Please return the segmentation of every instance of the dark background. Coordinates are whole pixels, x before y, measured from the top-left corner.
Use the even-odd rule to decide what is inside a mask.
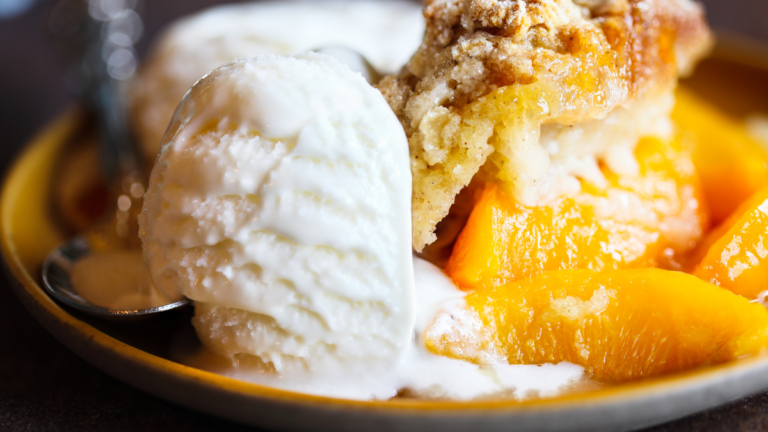
[[[5,279],[0,279],[0,431],[156,430],[161,431],[248,430],[252,429],[179,407],[148,395],[106,375],[77,357],[45,332],[22,307],[11,291]],[[0,172],[4,173],[14,156],[39,129],[76,100],[66,91],[65,80],[67,62],[56,39],[48,33],[47,16],[55,1],[0,0]],[[768,393],[743,399],[651,430],[656,431],[768,431]],[[768,0],[704,0],[713,28],[768,42]],[[208,0],[145,0],[145,31],[138,50],[144,53],[152,38],[163,25],[173,18],[199,10],[216,2]]]

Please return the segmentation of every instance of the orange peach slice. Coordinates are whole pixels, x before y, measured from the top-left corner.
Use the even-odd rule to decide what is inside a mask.
[[[539,364],[566,361],[583,366],[588,374],[602,382],[621,382],[660,375],[706,365],[721,363],[759,352],[768,346],[768,312],[762,305],[749,303],[746,299],[687,274],[659,269],[632,269],[600,272],[585,270],[566,270],[546,273],[506,285],[479,289],[466,297],[466,305],[438,313],[424,334],[425,345],[436,354],[483,364],[496,361],[505,361],[511,364]]]
[[[762,291],[768,290],[768,187],[757,192],[745,202],[719,227],[709,234],[699,249],[706,250],[693,273],[700,278],[748,298],[753,299]]]
[[[699,184],[687,153],[678,144],[652,139],[644,139],[637,145],[636,154],[640,167],[640,176],[618,176],[606,171],[607,188],[600,189],[583,182],[581,192],[575,195],[558,198],[548,204],[531,208],[519,204],[497,184],[491,184],[483,191],[455,245],[444,270],[463,289],[475,289],[482,286],[502,284],[548,271],[579,268],[597,270],[656,266],[661,262],[692,248],[705,228],[707,218],[700,203]]]
[[[768,157],[760,144],[748,135],[743,125],[721,113],[712,105],[685,90],[678,90],[676,94],[677,103],[673,111],[672,117],[680,130],[683,139],[692,149],[692,159],[702,183],[703,191],[713,222],[718,223],[725,219],[745,200],[760,188],[768,185]]]

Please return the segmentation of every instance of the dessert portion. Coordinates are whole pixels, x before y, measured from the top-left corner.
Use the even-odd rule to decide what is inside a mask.
[[[145,258],[155,285],[169,297],[184,295],[195,301],[194,325],[203,344],[230,363],[230,375],[274,386],[317,394],[363,399],[409,396],[424,398],[543,397],[656,376],[724,362],[763,352],[768,346],[768,310],[748,300],[764,298],[767,286],[768,156],[739,127],[685,91],[675,91],[677,76],[690,70],[712,41],[701,8],[690,0],[544,0],[538,1],[428,0],[424,12],[427,23],[425,40],[405,68],[372,87],[352,69],[323,54],[262,55],[221,66],[196,83],[177,107],[153,170],[140,221]],[[380,18],[367,15],[383,4],[332,3],[338,15],[364,8],[359,29]],[[165,60],[152,59],[143,82],[162,87]],[[307,47],[290,33],[285,54]],[[220,60],[230,55],[226,44],[210,50]],[[302,18],[315,5],[303,4],[294,11]],[[287,9],[268,3],[273,13],[272,21]],[[345,17],[310,23],[324,28]],[[170,42],[166,57],[173,59],[176,45]],[[433,263],[411,255],[414,249]]]
[[[365,56],[376,69],[385,72],[394,72],[406,63],[421,42],[424,26],[420,5],[411,1],[339,0],[324,1],[291,0],[287,1],[268,1],[215,7],[175,23],[157,40],[127,94],[133,126],[144,154],[149,161],[155,161],[162,137],[179,101],[193,84],[208,72],[235,59],[264,54],[289,55],[322,48],[341,47],[351,49]]]
[[[617,174],[636,174],[639,168],[633,157],[634,146],[642,136],[668,137],[672,129],[668,117],[673,103],[672,92],[678,73],[687,71],[710,44],[710,35],[700,7],[689,0],[621,1],[592,1],[564,0],[492,2],[483,0],[437,1],[426,2],[427,29],[424,43],[401,73],[387,77],[378,85],[401,121],[409,139],[414,180],[413,205],[413,244],[417,252],[436,240],[435,227],[448,214],[456,196],[479,172],[503,185],[520,204],[531,207],[575,190],[579,179],[603,187],[606,183],[599,167],[600,162]]]
[[[457,241],[445,269],[457,285],[469,291],[465,304],[439,312],[424,333],[425,343],[435,353],[480,364],[501,359],[512,364],[567,361],[583,366],[589,376],[604,384],[626,382],[729,361],[767,351],[766,303],[766,208],[768,204],[768,156],[740,125],[686,91],[677,91],[678,101],[673,114],[677,131],[675,139],[667,141],[643,137],[634,151],[641,170],[638,176],[607,176],[611,184],[603,193],[591,187],[569,197],[560,197],[553,206],[523,207],[494,182],[480,189],[470,216]],[[697,238],[692,249],[675,251],[675,239]],[[615,270],[605,265],[613,260],[613,267],[646,267],[663,266],[691,273],[647,268]],[[702,224],[691,223],[709,218],[718,224],[713,228],[701,230]],[[618,209],[618,219],[597,217],[607,209]],[[651,230],[638,215],[658,224]],[[634,263],[614,261],[636,255]],[[611,193],[618,187],[622,194]]]
[[[438,310],[462,302],[463,295],[439,269],[411,255],[410,214],[411,179],[405,134],[380,93],[357,74],[328,56],[310,53],[292,57],[262,56],[225,65],[198,81],[180,104],[152,173],[140,221],[144,255],[156,286],[167,296],[183,295],[195,301],[194,325],[203,345],[231,362],[230,375],[267,384],[311,393],[363,399],[392,397],[405,388],[411,396],[462,399],[491,395],[522,397],[530,391],[549,396],[584,381],[582,368],[574,365],[512,366],[502,362],[483,366],[431,354],[421,341],[424,330]]]
[[[411,181],[405,137],[395,117],[379,93],[360,76],[328,56],[310,53],[292,57],[267,56],[237,61],[212,72],[195,85],[180,105],[152,174],[140,220],[144,253],[157,287],[170,297],[180,293],[196,302],[196,315],[193,322],[203,343],[227,357],[253,357],[278,374],[372,374],[397,364],[411,341],[415,312],[409,219]]]
[[[465,305],[438,312],[424,334],[424,342],[433,353],[481,364],[536,364],[567,361],[583,366],[589,376],[603,383],[624,382],[726,361],[763,351],[767,342],[766,309],[747,303],[766,289],[765,274],[763,191],[744,201],[764,183],[765,156],[739,131],[709,112],[683,92],[675,126],[671,117],[677,75],[689,70],[711,41],[700,6],[688,1],[614,2],[547,1],[502,3],[466,0],[426,2],[426,40],[402,72],[385,78],[378,86],[400,119],[409,138],[414,186],[412,211],[414,248],[436,263],[445,263],[445,271],[459,288],[470,291]],[[696,277],[652,268],[691,271]],[[719,285],[743,296],[736,296],[713,285]],[[708,233],[712,222],[721,226]],[[727,172],[740,171],[729,179]]]

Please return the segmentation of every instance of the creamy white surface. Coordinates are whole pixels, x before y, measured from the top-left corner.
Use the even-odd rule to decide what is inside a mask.
[[[140,221],[145,257],[156,285],[170,297],[180,293],[201,304],[195,324],[201,339],[216,351],[229,356],[245,353],[257,356],[284,375],[326,374],[330,371],[371,374],[400,360],[411,338],[415,312],[410,236],[410,200],[411,186],[407,142],[401,126],[379,92],[334,59],[318,54],[302,54],[295,58],[267,56],[226,65],[197,83],[182,103],[179,114],[192,113],[173,127],[152,173]]]
[[[203,75],[221,65],[238,58],[266,54],[289,55],[320,48],[345,47],[362,54],[379,72],[395,72],[405,64],[421,43],[425,27],[420,3],[405,1],[350,0],[311,1],[292,0],[240,4],[216,7],[176,22],[157,40],[128,93],[133,123],[143,150],[149,159],[154,159],[160,145],[160,141],[176,106],[187,90]]]

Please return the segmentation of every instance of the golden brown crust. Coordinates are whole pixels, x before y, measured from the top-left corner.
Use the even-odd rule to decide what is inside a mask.
[[[520,191],[540,180],[550,160],[531,139],[545,123],[573,124],[585,119],[601,117],[616,107],[657,88],[671,88],[679,71],[687,69],[709,47],[710,35],[700,7],[688,0],[427,0],[424,12],[427,28],[424,42],[400,75],[385,78],[379,87],[401,121],[409,138],[414,179],[413,204],[414,249],[419,250],[436,239],[433,233],[436,224],[446,215],[456,195],[489,159],[501,178]]]

